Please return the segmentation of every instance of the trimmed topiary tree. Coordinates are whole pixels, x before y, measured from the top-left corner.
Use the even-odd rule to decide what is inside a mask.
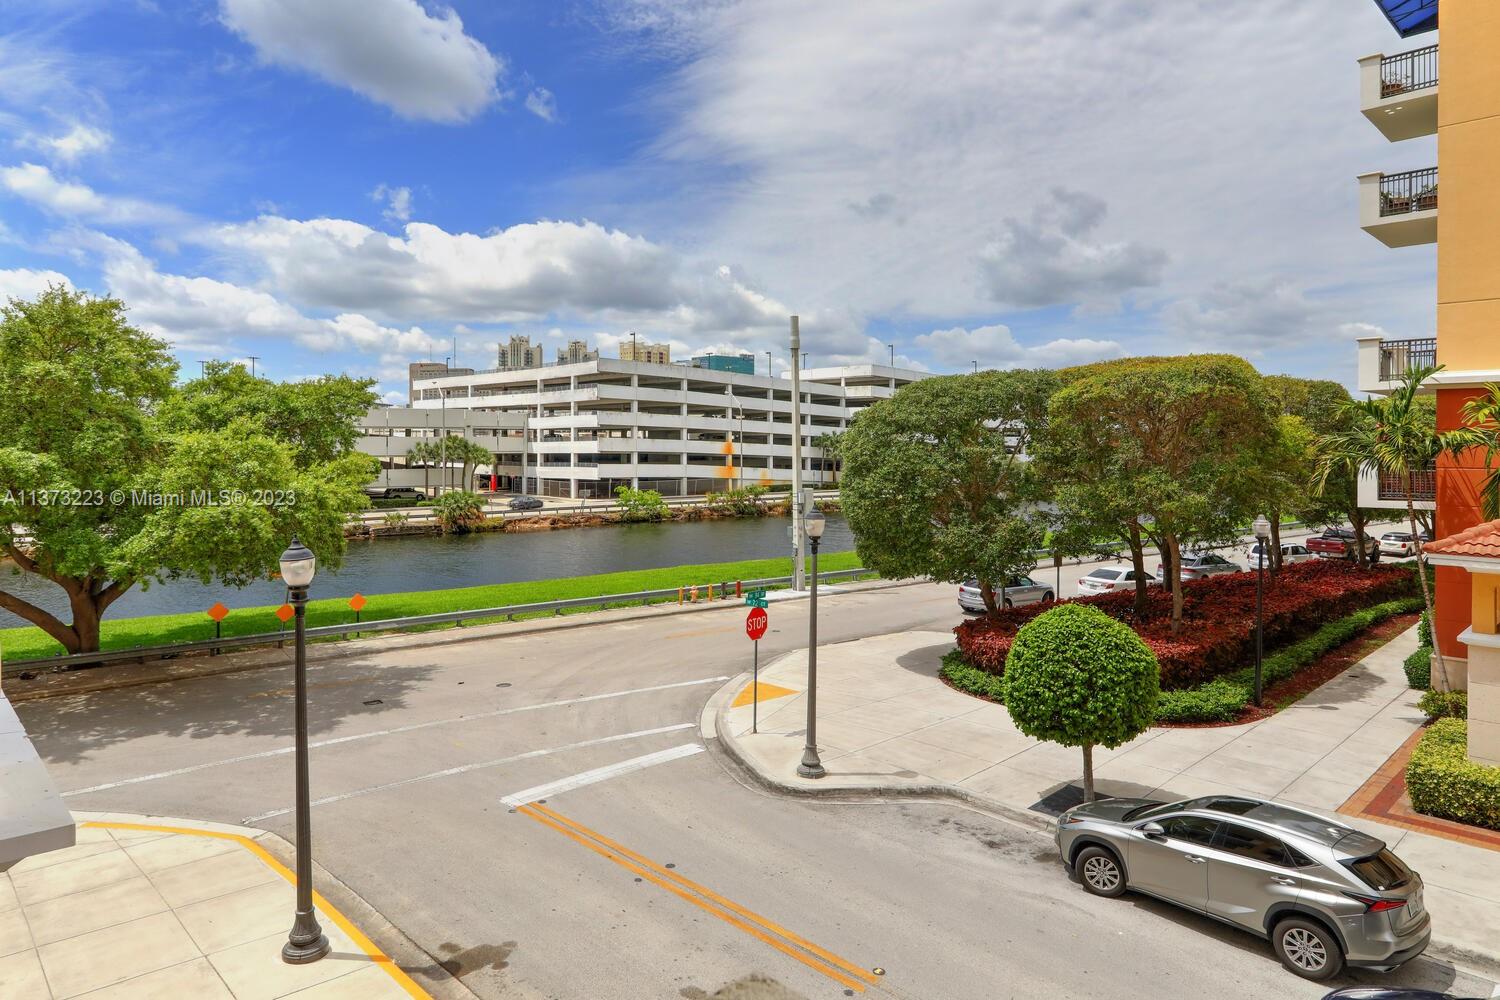
[[[1034,738],[1083,748],[1085,801],[1094,801],[1092,754],[1093,746],[1117,747],[1147,729],[1154,719],[1160,687],[1159,666],[1153,653],[1131,628],[1089,606],[1065,603],[1041,615],[1017,631],[1005,664],[1005,701],[1011,717],[1022,732]]]

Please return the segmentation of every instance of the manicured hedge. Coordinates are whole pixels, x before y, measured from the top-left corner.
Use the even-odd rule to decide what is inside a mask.
[[[992,674],[966,664],[959,650],[955,649],[944,655],[940,673],[954,688],[972,695],[1003,704],[1005,684],[1003,676]]]
[[[1431,660],[1433,653],[1433,647],[1429,645],[1421,645],[1418,649],[1408,656],[1404,662],[1404,669],[1410,688],[1417,690],[1425,690],[1431,687]]]
[[[1145,614],[1137,619],[1133,611],[1134,592],[1121,592],[1075,599],[1132,626],[1156,656],[1161,668],[1161,685],[1164,691],[1190,688],[1235,670],[1253,656],[1256,581],[1253,573],[1239,573],[1190,582],[1185,585],[1183,627],[1174,635],[1170,626],[1171,598],[1164,587],[1149,587]],[[1316,561],[1287,566],[1266,583],[1264,624],[1265,645],[1274,648],[1307,636],[1332,619],[1341,618],[1376,603],[1410,597],[1417,583],[1409,566],[1380,565],[1364,569],[1342,561]],[[966,663],[994,674],[1003,674],[1005,659],[1017,629],[1051,607],[1034,603],[965,622],[954,630]]]
[[[1312,635],[1289,645],[1264,658],[1262,664],[1263,687],[1287,679],[1331,650],[1355,638],[1363,631],[1398,614],[1409,613],[1423,606],[1420,598],[1410,597],[1373,606],[1328,623]],[[1162,692],[1158,702],[1157,721],[1162,723],[1221,722],[1233,720],[1253,699],[1254,664],[1193,688]]]
[[[1412,805],[1418,812],[1500,831],[1500,768],[1479,764],[1467,759],[1467,722],[1459,719],[1440,719],[1431,725],[1414,749],[1406,770],[1406,782]]]
[[[1430,719],[1445,718],[1467,719],[1467,691],[1448,691],[1428,690],[1419,701],[1419,707]]]

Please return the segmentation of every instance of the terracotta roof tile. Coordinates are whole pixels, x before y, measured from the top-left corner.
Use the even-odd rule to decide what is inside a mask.
[[[1500,519],[1479,524],[1447,537],[1423,544],[1423,551],[1430,554],[1437,554],[1500,559]]]

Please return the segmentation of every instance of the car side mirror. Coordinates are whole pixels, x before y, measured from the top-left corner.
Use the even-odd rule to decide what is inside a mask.
[[[1147,838],[1155,840],[1166,838],[1165,831],[1161,824],[1153,821],[1142,825],[1139,829]]]

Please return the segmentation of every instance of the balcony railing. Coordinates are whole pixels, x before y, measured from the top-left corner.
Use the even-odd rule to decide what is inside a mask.
[[[1380,347],[1380,381],[1398,380],[1409,370],[1435,366],[1437,343],[1435,338],[1382,341]]]
[[[1397,473],[1381,472],[1378,478],[1378,499],[1384,501],[1403,501],[1407,499],[1407,491],[1406,476]],[[1430,469],[1424,471],[1413,473],[1410,496],[1413,501],[1422,502],[1436,502],[1436,470]]]
[[[1379,213],[1381,217],[1386,217],[1438,209],[1438,188],[1437,167],[1380,176]]]
[[[1434,87],[1438,85],[1438,45],[1434,45],[1396,55],[1386,56],[1381,59],[1381,98],[1388,98],[1418,90]]]

